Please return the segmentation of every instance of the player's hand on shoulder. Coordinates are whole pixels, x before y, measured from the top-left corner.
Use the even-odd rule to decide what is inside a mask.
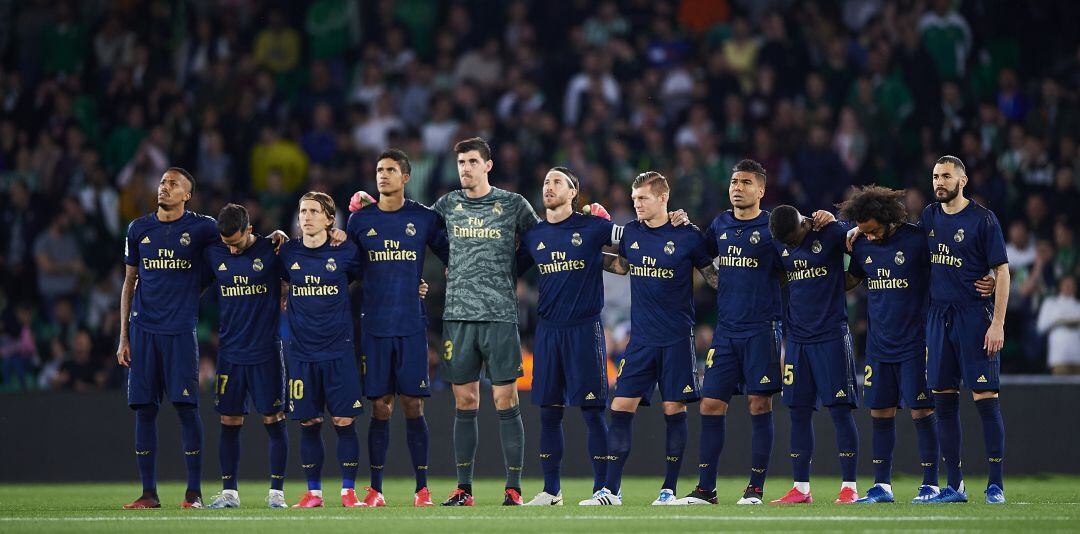
[[[690,224],[690,220],[687,214],[684,209],[679,209],[668,214],[671,221],[672,226],[680,226]]]
[[[996,278],[991,273],[975,281],[974,286],[981,297],[988,298],[994,294],[996,287]]]
[[[582,209],[582,213],[586,215],[590,215],[602,218],[609,221],[611,220],[611,216],[604,206],[598,203],[591,203],[586,205]]]
[[[334,228],[329,231],[329,239],[331,247],[336,247],[340,245],[345,242],[348,238],[347,233],[343,230],[338,228]]]
[[[129,367],[131,361],[130,344],[128,340],[122,336],[116,353],[118,364],[125,367]]]
[[[812,213],[812,227],[815,231],[819,231],[824,227],[836,221],[836,217],[830,212],[826,210],[818,210]]]
[[[858,226],[854,226],[847,232],[846,241],[846,246],[848,251],[851,252],[854,244],[857,239],[862,233]]]
[[[287,234],[281,230],[276,230],[268,236],[274,245],[275,249],[275,254],[279,253],[281,246],[290,240]]]
[[[376,203],[376,199],[366,192],[361,190],[356,192],[350,199],[349,208],[349,212],[356,212],[369,205]]]

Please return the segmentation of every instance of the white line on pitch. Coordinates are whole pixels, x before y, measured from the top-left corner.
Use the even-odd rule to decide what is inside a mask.
[[[376,515],[367,512],[354,515],[325,516],[311,515],[293,515],[277,517],[263,516],[240,517],[234,516],[167,516],[163,517],[135,516],[44,517],[0,517],[0,522],[31,522],[38,521],[61,522],[192,521],[226,522],[231,521],[352,521],[388,520],[397,521],[404,519],[413,520],[505,520],[509,515],[439,515],[403,517],[395,515]],[[841,521],[880,522],[905,521],[970,521],[972,517],[938,516],[868,517],[852,516],[775,516],[663,515],[637,516],[568,515],[564,516],[537,516],[536,519],[555,520],[594,520],[601,521],[624,520],[634,521],[645,520],[713,521],[719,520],[753,522],[800,521],[834,522]],[[1003,517],[998,519],[1012,521],[1075,521],[1077,517],[1051,516],[1032,517]]]

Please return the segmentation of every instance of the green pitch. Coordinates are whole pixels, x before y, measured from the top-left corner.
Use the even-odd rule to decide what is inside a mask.
[[[661,478],[630,478],[623,485],[623,507],[580,507],[575,504],[591,493],[591,480],[575,479],[564,481],[565,506],[542,508],[503,508],[501,481],[483,480],[474,485],[478,505],[473,508],[441,508],[418,509],[411,507],[413,484],[409,479],[389,479],[384,487],[389,506],[381,509],[342,509],[332,480],[327,480],[327,508],[306,510],[266,510],[263,485],[241,480],[241,510],[179,510],[183,484],[166,483],[161,486],[162,510],[123,511],[118,508],[138,496],[138,482],[127,484],[0,485],[0,532],[108,532],[112,534],[156,532],[285,532],[289,533],[363,531],[398,533],[407,532],[585,532],[618,531],[638,534],[650,532],[693,532],[783,530],[872,530],[876,531],[957,530],[996,530],[1059,531],[1080,529],[1080,477],[1052,476],[1036,478],[1006,478],[1008,505],[984,505],[980,488],[970,488],[968,504],[936,505],[831,505],[840,484],[837,479],[821,477],[812,483],[817,502],[811,505],[739,507],[733,504],[742,494],[744,479],[721,479],[719,487],[721,506],[651,507]],[[918,480],[906,478],[893,482],[898,500],[908,501],[916,491]],[[433,479],[431,485],[436,499],[442,499],[453,486],[451,479]],[[778,498],[790,485],[784,480],[771,480],[765,498]],[[292,505],[305,489],[300,480],[286,484],[286,498]],[[526,483],[526,501],[539,489],[539,480],[533,478]],[[680,495],[691,489],[694,480],[688,476],[683,478]],[[208,501],[217,488],[208,484],[205,488]],[[859,487],[863,491],[870,486],[866,480]]]

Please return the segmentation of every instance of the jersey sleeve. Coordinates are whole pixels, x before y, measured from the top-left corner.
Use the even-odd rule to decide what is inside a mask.
[[[220,239],[217,229],[217,223],[215,219],[211,217],[203,215],[200,215],[200,223],[198,227],[198,231],[199,245],[203,247],[208,247],[214,244],[215,240]]]
[[[360,212],[352,212],[346,222],[345,231],[347,235],[347,239],[353,243],[359,248],[361,247],[361,243],[359,231],[360,220],[359,222]]]
[[[858,260],[863,256],[859,251],[860,250],[857,243],[853,248],[851,260],[849,263],[847,272],[854,277],[861,279],[867,278],[862,261]]]
[[[919,220],[915,224],[919,227],[925,229],[929,228],[931,221],[932,216],[931,215],[934,204],[932,203],[924,207]]]
[[[437,213],[441,217],[445,218],[447,213],[446,207],[448,203],[448,198],[451,193],[447,193],[442,196],[433,204],[431,209]]]
[[[988,265],[995,267],[1009,262],[1005,248],[1005,244],[1001,227],[996,215],[991,211],[987,210],[983,231],[984,244]]]
[[[516,226],[517,233],[523,233],[536,225],[539,219],[530,203],[521,195],[517,195],[519,205]]]
[[[516,274],[519,278],[526,273],[530,269],[535,266],[535,262],[531,255],[529,250],[524,241],[521,241],[518,245],[515,255],[516,267]]]
[[[124,244],[124,256],[123,260],[126,265],[133,266],[138,266],[140,259],[140,255],[137,240],[136,230],[137,231],[136,223],[138,218],[129,224]]]
[[[444,264],[448,264],[450,247],[446,226],[445,219],[437,213],[433,211],[431,214],[431,219],[428,230],[428,235],[427,244],[435,254]]]
[[[690,253],[690,258],[694,267],[700,269],[711,265],[715,256],[709,254],[707,244],[704,236],[699,230],[695,230],[693,238],[691,242],[693,246]]]
[[[718,219],[717,217],[707,228],[704,235],[703,251],[711,257],[714,258],[719,255],[716,236],[716,228]]]

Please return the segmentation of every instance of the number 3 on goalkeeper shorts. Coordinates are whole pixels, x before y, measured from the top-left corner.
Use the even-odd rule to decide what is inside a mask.
[[[302,380],[296,379],[290,379],[289,382],[289,393],[290,399],[295,400],[303,399],[304,387]]]
[[[793,384],[794,377],[793,372],[794,364],[785,364],[783,372],[783,385],[789,385]]]

